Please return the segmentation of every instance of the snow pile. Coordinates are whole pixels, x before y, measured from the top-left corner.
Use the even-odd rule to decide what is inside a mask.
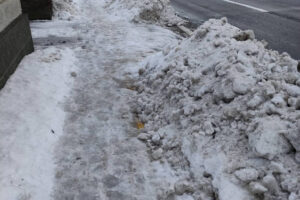
[[[152,56],[142,63],[142,68],[138,70],[139,75],[133,88],[137,89],[137,99],[133,104],[133,109],[138,119],[145,124],[144,132],[139,135],[139,139],[145,141],[150,149],[153,160],[168,161],[175,170],[187,170],[190,175],[186,179],[174,186],[173,190],[169,191],[168,195],[173,192],[177,194],[192,194],[194,199],[219,199],[223,200],[260,199],[287,199],[291,200],[300,199],[300,122],[300,76],[297,70],[298,63],[285,53],[281,54],[275,51],[267,50],[264,43],[256,40],[253,31],[242,31],[230,25],[224,17],[220,20],[210,20],[206,22],[196,30],[191,38],[184,40],[178,45],[168,47],[162,52]]]
[[[74,16],[78,10],[76,7],[75,2],[72,0],[53,0],[53,10],[54,14],[53,15],[54,19],[66,20],[70,20],[74,18]]]
[[[123,18],[124,16],[130,20],[137,21],[143,21],[158,22],[164,24],[170,25],[174,25],[179,23],[183,21],[183,20],[175,15],[175,11],[171,6],[169,0],[106,0],[106,5],[105,7],[115,14]]]

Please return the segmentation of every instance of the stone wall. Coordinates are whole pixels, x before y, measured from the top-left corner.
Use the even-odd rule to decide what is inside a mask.
[[[15,19],[21,14],[21,8],[20,1],[18,0],[0,0],[0,32],[3,31],[6,26],[7,26]]]

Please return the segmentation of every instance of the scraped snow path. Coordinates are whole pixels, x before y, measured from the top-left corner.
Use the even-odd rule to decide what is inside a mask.
[[[137,25],[106,14],[102,7],[101,1],[78,2],[79,15],[75,16],[73,21],[35,22],[32,26],[37,51],[25,59],[0,94],[0,200],[41,200],[54,199],[61,200],[128,199],[157,199],[157,194],[162,187],[166,187],[174,182],[172,172],[167,165],[156,162],[150,162],[145,145],[136,139],[137,130],[133,125],[134,121],[131,115],[127,101],[134,91],[126,88],[124,73],[131,69],[138,68],[137,64],[145,57],[164,48],[168,44],[177,42],[178,36],[167,30],[154,25]]]
[[[56,200],[63,199],[120,199],[124,200],[143,199],[156,199],[156,192],[167,173],[155,172],[156,168],[151,165],[144,145],[135,138],[137,131],[133,124],[127,100],[133,91],[129,90],[123,82],[123,74],[128,68],[135,67],[146,56],[161,49],[167,44],[176,40],[176,36],[170,32],[154,25],[136,25],[117,19],[112,19],[102,10],[94,4],[86,3],[85,11],[93,18],[81,27],[83,39],[83,49],[77,53],[81,64],[72,95],[67,102],[66,110],[68,114],[65,124],[65,133],[60,142],[57,149],[57,165],[56,184],[54,196]]]

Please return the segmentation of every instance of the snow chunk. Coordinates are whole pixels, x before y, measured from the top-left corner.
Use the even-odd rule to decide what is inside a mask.
[[[260,183],[258,182],[252,182],[249,184],[250,190],[251,192],[255,194],[260,194],[264,193],[268,191],[269,190]]]
[[[74,0],[53,0],[53,18],[56,19],[65,20],[69,20],[73,19],[75,15],[78,11],[78,9],[76,3],[75,4]]]
[[[292,130],[285,132],[285,134],[284,135],[293,146],[294,149],[298,152],[300,152],[300,121],[298,121],[297,124],[297,129]]]
[[[279,192],[279,187],[277,182],[275,178],[272,174],[269,174],[263,178],[262,182],[266,188],[267,188],[274,194],[278,194]]]
[[[193,193],[194,191],[194,189],[192,185],[190,185],[192,184],[186,181],[179,181],[177,182],[176,182],[174,186],[175,192],[178,195],[183,195],[185,193]]]
[[[152,153],[152,158],[155,160],[157,160],[161,158],[163,153],[163,150],[160,148],[156,150]]]
[[[207,122],[204,122],[203,128],[205,133],[208,135],[212,135],[215,131],[213,126],[211,122],[209,121],[205,121]]]
[[[255,39],[255,35],[253,31],[251,30],[244,30],[246,31],[242,31],[235,35],[234,34],[234,38],[238,41],[245,41],[249,39],[251,40]]]
[[[261,119],[257,119],[258,121],[258,125],[256,129],[253,133],[249,133],[249,144],[257,155],[268,159],[273,159],[276,155],[289,152],[291,149],[291,147],[287,140],[282,136],[282,133],[287,130],[287,123],[281,120],[277,117],[266,117],[268,118]]]
[[[233,91],[237,93],[238,94],[242,94],[242,95],[247,93],[254,85],[255,84],[255,80],[253,78],[241,75],[237,75],[234,79],[233,84]]]
[[[240,180],[245,183],[249,183],[249,182],[257,180],[259,176],[259,172],[255,169],[251,168],[243,168],[245,169],[241,169],[234,172],[235,176]]]

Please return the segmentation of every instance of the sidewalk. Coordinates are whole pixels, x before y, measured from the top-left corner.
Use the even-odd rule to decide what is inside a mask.
[[[136,25],[124,20],[113,18],[104,11],[101,5],[90,1],[81,4],[76,16],[70,21],[56,19],[52,22],[36,22],[32,23],[32,29],[37,51],[26,58],[6,86],[0,93],[0,132],[1,136],[0,153],[1,164],[0,169],[0,199],[30,199],[34,200],[65,199],[155,199],[158,190],[172,180],[167,173],[163,173],[165,167],[158,163],[150,163],[145,145],[136,139],[138,132],[128,105],[128,97],[133,95],[133,91],[129,89],[123,84],[124,74],[129,70],[136,70],[139,62],[145,57],[164,48],[168,43],[177,41],[175,34],[156,25]]]
[[[39,21],[31,24],[36,51],[24,59],[20,66],[0,94],[0,200],[193,200],[261,200],[299,200],[300,183],[300,136],[299,109],[300,87],[299,63],[287,54],[266,49],[266,43],[257,40],[251,30],[243,31],[231,25],[226,18],[209,20],[194,31],[190,37],[184,38],[169,30],[181,25],[168,6],[168,0],[73,0],[58,0],[54,6],[56,15],[53,21]]]

